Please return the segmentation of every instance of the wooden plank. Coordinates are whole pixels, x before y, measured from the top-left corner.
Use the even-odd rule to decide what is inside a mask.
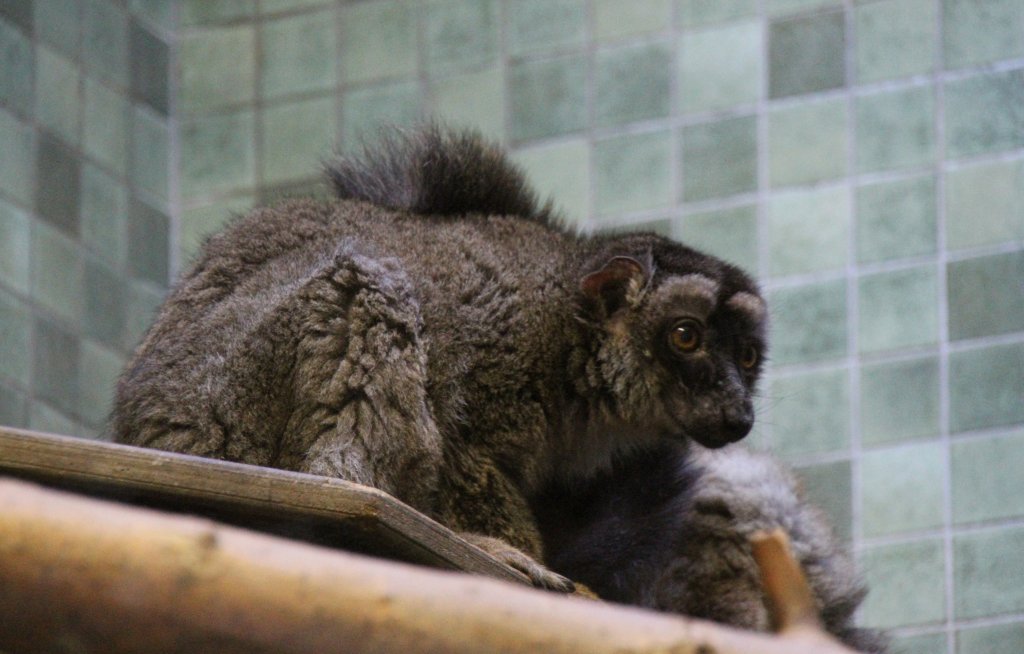
[[[121,445],[0,427],[0,473],[86,494],[141,505],[207,516],[226,523],[329,546],[342,547],[378,556],[490,576],[527,584],[528,578],[457,536],[454,532],[385,493],[375,489],[337,479]]]

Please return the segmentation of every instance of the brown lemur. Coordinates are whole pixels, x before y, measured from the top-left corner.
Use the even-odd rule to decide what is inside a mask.
[[[762,363],[766,307],[753,280],[736,267],[650,232],[584,236],[563,225],[550,204],[540,205],[519,169],[497,148],[471,133],[430,126],[392,134],[357,158],[338,157],[327,169],[338,198],[325,202],[301,200],[254,210],[205,242],[195,262],[174,286],[119,380],[112,419],[116,440],[137,445],[342,478],[382,489],[441,522],[525,573],[539,586],[569,591],[571,582],[539,565],[544,553],[529,500],[552,480],[585,480],[608,468],[615,458],[662,441],[695,440],[712,449],[745,437],[754,419],[751,394]]]

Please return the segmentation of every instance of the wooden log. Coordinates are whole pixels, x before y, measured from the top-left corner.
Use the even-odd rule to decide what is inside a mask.
[[[0,650],[130,653],[193,652],[381,653],[388,652],[518,654],[528,652],[607,654],[841,654],[847,651],[834,645],[736,631],[707,623],[553,594],[501,581],[368,558],[217,524],[205,519],[176,516],[46,489],[21,481],[0,479]]]

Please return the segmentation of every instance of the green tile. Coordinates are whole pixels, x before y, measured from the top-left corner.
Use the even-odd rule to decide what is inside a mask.
[[[134,97],[145,103],[162,115],[167,115],[169,107],[169,86],[168,82],[170,54],[168,44],[134,20],[129,24],[129,62],[131,87]]]
[[[72,413],[77,409],[78,399],[78,355],[80,342],[77,337],[56,323],[37,318],[34,327],[33,370],[33,390],[36,398],[44,400],[63,412]]]
[[[40,0],[34,3],[34,11],[33,22],[36,35],[43,41],[70,57],[74,58],[78,57],[78,50],[81,20],[81,0]]]
[[[964,628],[957,631],[956,640],[957,645],[956,654],[1018,654],[1024,650],[1024,622],[1014,622],[1016,623]]]
[[[264,97],[272,98],[295,93],[332,89],[336,83],[336,31],[335,15],[333,11],[323,11],[284,18],[262,23],[260,56],[261,88]]]
[[[180,3],[180,22],[182,26],[213,25],[230,22],[250,20],[255,18],[256,0],[185,0]]]
[[[951,452],[952,480],[953,521],[958,524],[1024,517],[1024,477],[1019,473],[1024,467],[1024,432],[1018,431],[1011,434],[967,440],[953,443]]]
[[[322,178],[315,178],[273,186],[265,186],[260,188],[259,193],[252,206],[271,206],[282,201],[296,198],[313,199],[320,201],[331,201],[334,197],[334,193]]]
[[[208,236],[218,231],[235,216],[243,214],[254,205],[249,196],[224,199],[214,204],[189,209],[183,212],[181,219],[179,242],[180,252],[180,259],[186,267],[198,251],[200,245]]]
[[[330,148],[336,132],[334,124],[336,111],[334,97],[321,98],[265,108],[262,115],[263,124],[262,135],[263,140],[261,157],[263,183],[272,183],[320,176],[320,159],[330,154]]]
[[[843,13],[823,13],[771,22],[769,29],[769,93],[771,98],[776,98],[842,87],[845,81],[844,51],[845,47],[844,18]]]
[[[584,0],[508,0],[506,33],[509,52],[514,56],[534,53],[562,47],[576,47],[583,44],[586,30],[586,9]]]
[[[989,73],[947,83],[946,88],[946,144],[948,157],[957,157],[1024,147],[1024,111],[1007,109],[1024,106],[1024,70],[1019,69],[1005,72]]]
[[[966,619],[1024,612],[1024,527],[1010,527],[976,533],[955,535],[953,543],[954,575],[954,611],[956,619]]]
[[[928,265],[904,270],[867,275],[859,279],[859,348],[861,352],[876,352],[934,344],[938,342],[938,283],[936,271],[933,266]]]
[[[155,2],[151,0],[128,0],[128,5],[132,14],[146,21],[151,25],[166,31],[174,30],[177,26],[177,13],[174,8],[178,3],[164,2]],[[206,0],[196,0],[201,3]]]
[[[931,72],[934,67],[935,33],[937,0],[886,0],[857,6],[853,8],[856,34],[856,61],[857,79],[861,82],[872,82]]]
[[[36,163],[36,188],[35,209],[38,216],[71,235],[76,235],[79,229],[80,187],[79,171],[81,163],[76,153],[58,139],[41,135],[38,144]]]
[[[329,4],[330,0],[260,0],[260,10],[263,15],[268,13],[286,11],[320,5]]]
[[[407,77],[415,74],[417,66],[416,6],[407,1],[385,0],[383,1],[352,3],[341,6],[340,76],[343,82],[361,82],[393,77]]]
[[[33,227],[31,258],[32,294],[39,304],[71,323],[77,323],[82,317],[84,308],[83,293],[83,266],[80,250],[73,241],[59,231],[41,222],[37,222]]]
[[[754,191],[757,187],[757,161],[756,122],[754,116],[743,116],[685,127],[682,134],[683,200],[690,202]]]
[[[955,340],[1024,331],[1024,304],[1021,283],[1024,279],[1024,249],[1014,252],[952,262],[947,265],[947,283],[949,302],[949,338]]]
[[[590,183],[588,162],[589,148],[586,139],[580,138],[552,144],[520,149],[515,154],[515,158],[524,168],[528,178],[542,199],[553,198],[558,208],[564,211],[571,222],[577,223],[590,215],[589,197]]]
[[[594,121],[599,126],[615,125],[639,120],[668,117],[670,110],[670,80],[672,73],[672,48],[664,42],[615,47],[599,50],[594,57],[595,94],[594,101]]]
[[[856,231],[858,262],[867,263],[936,253],[937,247],[936,189],[934,177],[930,176],[865,185],[857,189],[856,198],[857,214]]]
[[[0,17],[19,27],[26,33],[31,33],[33,30],[33,0],[8,0],[0,4]]]
[[[33,196],[35,163],[35,151],[34,130],[28,125],[21,122],[12,115],[0,109],[0,141],[4,146],[0,151],[0,191],[25,205],[31,205]]]
[[[754,205],[744,205],[738,207],[690,214],[684,218],[682,235],[676,238],[696,248],[722,258],[755,274],[759,270],[757,247],[757,213]]]
[[[31,402],[29,421],[29,428],[36,431],[67,436],[75,435],[76,429],[73,419],[59,410],[40,402]]]
[[[85,335],[111,347],[119,347],[124,339],[126,320],[126,293],[123,280],[113,269],[90,258],[86,258],[84,270],[84,315],[83,330]]]
[[[94,252],[108,265],[118,270],[122,269],[126,261],[127,253],[128,190],[126,186],[97,167],[87,163],[82,169],[81,236],[83,244]]]
[[[156,312],[163,300],[164,295],[161,289],[142,281],[132,281],[128,289],[128,319],[125,349],[133,349],[141,340],[143,336],[155,319]]]
[[[134,111],[134,130],[131,178],[136,188],[143,190],[166,202],[168,198],[169,162],[169,130],[166,119],[144,105],[137,105]]]
[[[27,407],[27,401],[24,394],[12,388],[0,384],[0,425],[18,428],[24,428],[28,426]]]
[[[851,467],[848,461],[806,466],[794,469],[801,482],[809,503],[824,510],[837,536],[844,540],[850,540],[852,531],[852,486]]]
[[[850,440],[849,421],[849,382],[847,370],[837,369],[775,377],[771,383],[769,394],[775,401],[772,411],[771,420],[775,452],[788,457],[810,454],[840,452],[848,448]]]
[[[946,206],[946,226],[948,245],[952,250],[1024,239],[1024,161],[986,163],[952,170],[947,173],[945,190]]]
[[[688,28],[723,22],[756,15],[758,10],[758,0],[676,0],[678,11],[678,22],[680,27]]]
[[[767,201],[765,213],[769,255],[769,273],[774,276],[780,276],[845,268],[848,256],[851,213],[849,191],[842,187],[832,187],[774,193]]]
[[[951,431],[955,432],[1009,425],[1024,422],[1024,404],[1021,400],[1020,388],[1024,388],[1024,344],[1008,344],[950,353],[950,415]]]
[[[29,214],[0,198],[0,283],[25,295],[29,292],[29,271],[30,221]]]
[[[37,75],[35,112],[37,119],[41,125],[71,144],[78,145],[80,132],[79,115],[79,70],[75,63],[47,47],[40,45],[36,50]]]
[[[255,182],[254,116],[252,111],[243,111],[238,113],[183,120],[181,126],[181,192],[183,197],[190,198],[237,188],[251,188]]]
[[[908,636],[891,635],[891,651],[897,654],[947,654],[947,642],[945,632]]]
[[[933,437],[939,434],[940,406],[940,376],[938,359],[933,357],[903,361],[864,365],[860,368],[861,406],[861,435],[864,445],[875,445]]]
[[[466,71],[495,62],[498,57],[498,43],[499,8],[496,0],[429,0],[425,12],[425,59],[428,72],[433,75]]]
[[[185,112],[202,112],[230,105],[253,102],[255,97],[255,48],[256,32],[252,23],[233,27],[187,33],[181,38],[179,47],[180,69],[179,107]]]
[[[935,157],[934,118],[934,105],[931,85],[892,92],[884,92],[856,98],[857,166],[859,172],[901,169],[931,165]]]
[[[604,40],[631,36],[660,31],[668,28],[672,21],[672,0],[634,0],[629,3],[624,3],[619,0],[594,0],[594,35],[597,40]]]
[[[802,12],[829,7],[834,7],[841,4],[841,0],[767,0],[766,5],[766,10],[769,16],[777,16]]]
[[[35,54],[31,43],[26,35],[4,20],[0,20],[0,67],[4,72],[0,77],[0,104],[21,116],[26,117],[33,113],[33,81],[35,66]]]
[[[133,276],[161,286],[167,286],[169,279],[170,233],[169,218],[160,211],[137,199],[133,199],[130,204],[127,243],[128,270]]]
[[[32,328],[32,321],[29,307],[0,287],[0,378],[6,378],[27,386],[29,381]]]
[[[1024,55],[1024,5],[1018,0],[986,0],[982,3],[975,0],[943,0],[943,48],[944,60],[947,68],[956,68]]]
[[[836,280],[780,289],[771,293],[769,303],[772,315],[772,359],[779,364],[786,364],[834,359],[845,357],[847,352],[846,301],[846,280]]]
[[[510,118],[510,137],[516,141],[547,137],[578,131],[586,126],[586,59],[581,55],[570,55],[534,61],[514,63],[509,70]]]
[[[86,154],[106,166],[123,175],[127,170],[130,105],[126,97],[99,82],[86,77],[84,86],[83,131],[82,147]]]
[[[932,442],[906,445],[896,448],[864,453],[861,462],[861,487],[863,491],[863,532],[866,538],[941,527],[943,523],[943,483],[946,468],[945,445]]]
[[[114,391],[117,379],[125,362],[119,352],[84,339],[79,354],[79,384],[80,390],[78,414],[87,424],[99,429],[104,428],[113,403]]]
[[[82,42],[82,65],[88,73],[123,88],[128,85],[128,19],[126,14],[115,4],[106,0],[86,0],[83,5]]]
[[[625,212],[672,205],[672,186],[671,163],[672,152],[671,131],[665,130],[651,133],[614,137],[596,142],[594,146],[595,210],[598,215],[613,216]]]
[[[861,558],[868,587],[872,589],[862,607],[862,619],[866,625],[881,628],[929,624],[940,622],[945,619],[945,583],[943,543],[940,539],[924,540],[865,548]]]
[[[753,20],[682,34],[679,42],[680,54],[679,77],[681,105],[685,112],[705,111],[726,108],[736,105],[755,102],[762,96],[763,50],[763,31],[761,22]]]
[[[379,86],[365,87],[350,91],[343,96],[342,113],[342,145],[347,148],[360,145],[361,139],[374,139],[381,126],[396,125],[410,125],[420,120],[422,103],[419,85],[415,82],[398,82]]]
[[[806,102],[771,110],[768,116],[768,132],[769,182],[773,187],[799,184],[807,184],[844,176],[847,172],[848,132],[848,113],[846,100],[842,98],[815,102]]]
[[[497,140],[504,140],[505,135],[506,101],[506,90],[504,68],[490,68],[482,71],[455,75],[431,80],[432,111],[439,118],[445,122],[459,126],[470,126]]]

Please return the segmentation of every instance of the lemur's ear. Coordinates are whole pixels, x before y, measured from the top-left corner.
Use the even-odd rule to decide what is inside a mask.
[[[609,316],[638,296],[650,281],[652,265],[648,256],[645,261],[629,256],[613,256],[601,268],[584,276],[579,284],[583,294],[589,301],[602,308],[604,316]]]

